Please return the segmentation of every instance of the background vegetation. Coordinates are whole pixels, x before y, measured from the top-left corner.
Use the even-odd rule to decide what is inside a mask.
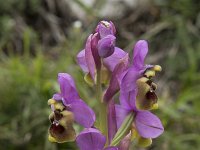
[[[94,102],[93,91],[83,81],[83,74],[80,69],[76,64],[75,55],[83,48],[86,37],[94,30],[95,26],[100,20],[104,19],[113,21],[118,31],[118,45],[128,51],[131,51],[136,40],[141,39],[149,40],[150,52],[146,63],[159,64],[163,67],[163,72],[159,75],[157,83],[159,87],[158,94],[160,98],[159,102],[160,108],[156,113],[161,119],[165,127],[165,131],[163,135],[153,141],[153,145],[147,149],[156,150],[195,150],[200,149],[200,51],[200,1],[196,0],[155,0],[147,1],[143,0],[137,7],[132,8],[128,8],[119,16],[112,16],[105,17],[100,12],[104,9],[106,1],[95,1],[93,6],[86,5],[82,0],[74,0],[74,4],[86,15],[81,17],[73,13],[72,4],[65,1],[47,0],[0,0],[0,109],[0,149],[4,150],[33,149],[55,150],[60,149],[75,149],[74,143],[60,144],[51,144],[47,139],[47,132],[49,124],[48,118],[49,108],[46,102],[59,87],[56,80],[58,72],[67,72],[74,75],[78,89],[82,98],[88,101],[92,107]]]

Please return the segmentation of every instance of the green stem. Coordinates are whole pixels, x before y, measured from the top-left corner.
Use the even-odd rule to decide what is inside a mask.
[[[102,133],[103,133],[106,137],[108,132],[107,115],[107,105],[104,101],[103,103],[103,95],[101,81],[101,69],[98,69],[97,72],[97,82],[96,86],[97,94],[97,98],[99,110],[99,127]]]
[[[121,126],[118,130],[113,139],[111,143],[111,146],[117,146],[123,138],[127,135],[130,130],[132,123],[134,119],[134,115],[132,111],[124,120]]]

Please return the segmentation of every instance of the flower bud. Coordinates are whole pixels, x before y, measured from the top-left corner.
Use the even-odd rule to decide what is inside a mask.
[[[108,35],[115,35],[116,31],[114,24],[112,22],[102,21],[98,24],[98,25],[96,29],[97,30],[95,31],[99,33],[101,38],[103,38]]]
[[[100,40],[99,39],[98,46],[98,50],[99,56],[104,58],[108,57],[113,54],[115,46],[115,43],[116,37],[112,35],[107,35],[107,36],[103,38]]]

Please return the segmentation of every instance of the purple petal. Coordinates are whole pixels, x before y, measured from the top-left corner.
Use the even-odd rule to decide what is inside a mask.
[[[80,51],[77,56],[77,61],[79,65],[84,72],[89,72],[86,61],[85,56],[85,49],[81,51]]]
[[[129,64],[128,58],[128,54],[118,63],[120,64],[117,64],[111,76],[111,78],[108,89],[107,88],[106,92],[104,96],[104,100],[107,101],[109,101],[114,95],[115,94],[118,92],[120,87],[119,88],[120,83],[119,82],[121,81],[119,81],[121,77],[121,75],[128,67],[128,62]]]
[[[128,92],[136,89],[137,87],[136,82],[139,77],[140,77],[140,73],[139,71],[134,68],[136,67],[130,67],[127,72],[124,76],[121,82],[121,91],[126,92]]]
[[[57,93],[53,95],[52,99],[57,100],[57,101],[62,100],[62,96],[61,93]]]
[[[113,146],[109,146],[111,147],[108,147],[102,150],[118,150],[118,148]]]
[[[121,106],[128,109],[132,109],[129,102],[129,93],[131,92],[126,92],[120,91],[120,97],[119,95],[120,104]]]
[[[88,67],[89,72],[93,80],[95,80],[96,67],[95,64],[94,58],[92,52],[91,45],[92,37],[92,33],[88,38],[86,43],[85,50],[85,55],[86,63]]]
[[[100,38],[98,33],[96,33],[92,35],[91,45],[91,49],[92,53],[96,66],[97,69],[101,67],[101,61],[98,51],[98,44],[99,38]]]
[[[58,76],[58,81],[60,86],[61,94],[64,99],[62,99],[64,104],[67,105],[73,101],[79,99],[79,96],[77,92],[73,78],[68,74],[66,73],[59,73]]]
[[[96,33],[97,31],[99,33],[101,38],[103,38],[108,35],[113,35],[117,32],[116,31],[114,24],[112,22],[102,21],[98,24],[98,25],[96,29]]]
[[[116,117],[115,104],[113,100],[111,100],[108,105],[108,135],[109,143],[111,142],[113,138],[117,131],[117,122]]]
[[[134,65],[138,70],[143,69],[144,65],[144,61],[146,56],[148,52],[148,45],[147,41],[143,40],[139,40],[135,45],[133,55],[133,63]]]
[[[80,149],[81,150],[102,150],[106,142],[106,137],[104,135],[103,136],[99,130],[91,128],[88,128],[86,129],[79,134],[76,139],[77,144]]]
[[[160,120],[158,117],[148,111],[142,111],[138,112],[136,116],[135,121],[136,128],[140,135],[145,138],[155,138],[162,134],[164,130],[164,129]]]
[[[103,62],[106,67],[107,67],[112,73],[115,67],[120,61],[122,59],[123,59],[125,56],[126,58],[128,53],[117,47],[115,47],[114,53],[110,56],[106,58],[103,59]]]
[[[93,111],[84,101],[80,100],[77,100],[73,102],[69,105],[69,111],[73,112],[74,118],[76,122],[85,127],[88,128],[94,125],[95,119],[95,113]]]
[[[123,107],[120,105],[115,105],[116,116],[117,122],[117,128],[120,128],[121,125],[128,114],[129,114],[130,110],[126,109],[128,108]]]
[[[113,54],[115,46],[115,43],[116,37],[112,35],[107,35],[107,36],[103,38],[100,40],[99,39],[98,46],[98,50],[99,56],[104,58],[108,57]]]
[[[120,104],[124,107],[131,110],[137,111],[136,106],[136,101],[137,89],[127,92],[125,92],[121,91],[120,94]]]

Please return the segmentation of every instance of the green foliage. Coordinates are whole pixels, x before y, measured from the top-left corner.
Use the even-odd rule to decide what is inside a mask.
[[[49,106],[47,104],[47,100],[52,97],[52,94],[60,90],[56,81],[58,72],[67,72],[73,75],[77,83],[77,87],[82,98],[91,101],[91,107],[93,104],[92,97],[88,97],[90,93],[87,85],[83,80],[83,74],[80,70],[75,61],[75,56],[79,50],[82,44],[80,38],[85,38],[79,30],[72,28],[72,32],[78,35],[71,35],[69,39],[62,45],[56,48],[53,52],[46,55],[43,54],[39,45],[37,45],[37,51],[35,57],[31,56],[29,49],[30,49],[31,30],[27,29],[24,33],[23,46],[25,53],[20,56],[9,53],[9,57],[2,52],[0,54],[0,93],[1,97],[0,102],[0,127],[1,125],[0,132],[1,132],[0,139],[0,145],[5,149],[45,149],[49,150],[64,149],[76,149],[74,143],[60,144],[52,144],[48,141],[47,134],[49,123],[48,116],[50,112]],[[78,131],[80,129],[75,126]]]
[[[94,106],[94,102],[93,91],[86,84],[83,79],[83,74],[76,64],[75,57],[77,53],[83,46],[84,40],[88,34],[77,28],[70,27],[68,30],[68,36],[63,44],[51,49],[47,52],[40,47],[38,34],[30,27],[26,27],[22,35],[23,44],[22,49],[25,52],[20,56],[13,54],[12,48],[7,50],[8,55],[0,51],[0,93],[1,97],[0,102],[0,148],[11,150],[16,149],[44,149],[48,150],[65,149],[76,149],[75,144],[71,143],[58,145],[49,143],[47,139],[47,132],[49,124],[48,117],[50,110],[47,104],[47,100],[51,98],[52,94],[59,90],[56,80],[58,72],[67,72],[71,74],[75,77],[77,87],[80,94],[83,99],[90,103],[90,106]],[[200,66],[200,35],[199,26],[200,18],[198,17],[199,11],[199,0],[179,0],[175,1],[155,0],[156,6],[160,8],[160,17],[150,31],[141,35],[137,38],[144,38],[150,41],[150,56],[156,55],[156,59],[161,56],[159,60],[163,70],[158,83],[160,100],[159,101],[160,108],[157,113],[166,127],[163,135],[157,139],[153,140],[153,145],[149,149],[158,150],[195,150],[200,149],[200,108]],[[16,6],[16,10],[22,14],[28,10],[23,0],[18,3],[14,0],[10,0],[6,1],[0,0],[0,38],[0,47],[9,41],[12,37],[13,20],[12,15],[14,11],[12,7]],[[40,1],[31,0],[29,5],[30,13],[35,13],[40,5]],[[36,51],[34,56],[30,54],[33,43]],[[88,13],[93,10],[84,7]],[[90,25],[87,30],[93,30]],[[80,6],[84,5],[78,1]],[[130,47],[132,48],[132,42]]]

